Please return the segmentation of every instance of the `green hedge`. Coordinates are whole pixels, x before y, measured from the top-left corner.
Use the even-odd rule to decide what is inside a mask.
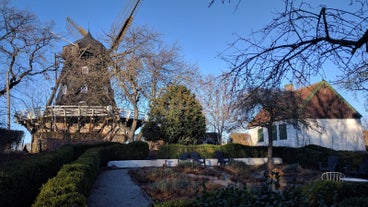
[[[93,148],[88,150],[74,162],[70,164],[65,164],[57,174],[56,176],[51,179],[45,184],[42,186],[41,191],[38,196],[33,206],[46,206],[50,207],[57,206],[87,206],[86,202],[86,198],[89,192],[92,188],[93,183],[97,176],[101,162],[105,153],[104,154],[105,147],[101,147],[97,148]]]
[[[147,143],[141,142],[134,142],[126,145],[117,143],[101,147],[97,147],[89,149],[74,162],[63,166],[56,176],[49,180],[42,188],[33,206],[46,206],[50,207],[57,206],[87,206],[87,198],[92,188],[101,166],[106,165],[107,161],[115,159],[144,159],[148,156],[149,148]]]
[[[273,157],[281,157],[284,163],[299,163],[303,168],[314,169],[319,169],[319,161],[326,161],[329,155],[337,155],[340,159],[340,167],[348,165],[356,168],[360,164],[363,157],[367,156],[367,152],[360,152],[338,151],[314,145],[311,145],[300,148],[282,147],[273,147]],[[164,145],[160,147],[156,154],[156,158],[161,159],[173,159],[178,158],[181,153],[195,151],[199,153],[202,158],[214,158],[214,152],[218,150],[224,152],[230,157],[234,158],[253,157],[267,157],[267,146],[247,146],[233,143],[220,146],[221,145],[184,145],[176,144]]]
[[[266,157],[267,147],[254,147],[246,146],[239,144],[230,144],[219,146],[221,145],[212,145],[208,144],[200,145],[189,145],[171,144],[169,145],[165,145],[161,146],[157,152],[156,157],[160,159],[178,158],[181,153],[186,152],[191,152],[193,151],[198,152],[201,157],[206,158],[214,158],[214,151],[221,151],[229,156],[234,158],[251,157]]]
[[[1,166],[0,173],[0,206],[30,206],[36,197],[42,184],[46,182],[51,177],[55,176],[64,163],[70,162],[74,160],[83,152],[86,147],[79,145],[77,146],[65,146],[56,151],[34,155],[21,160],[17,160],[11,161]]]

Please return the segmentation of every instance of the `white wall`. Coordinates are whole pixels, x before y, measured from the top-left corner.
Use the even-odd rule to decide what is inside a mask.
[[[321,146],[337,150],[360,151],[365,151],[365,146],[360,119],[320,119],[313,122],[309,122],[312,124],[312,128],[301,128],[299,131],[289,124],[287,127],[287,140],[280,140],[279,137],[273,142],[273,146],[303,147],[303,146],[312,144]],[[267,129],[263,128],[264,136],[264,142],[258,142],[258,132],[257,134],[258,127],[248,130],[251,136],[252,142],[254,146],[264,146],[268,144],[268,136]]]

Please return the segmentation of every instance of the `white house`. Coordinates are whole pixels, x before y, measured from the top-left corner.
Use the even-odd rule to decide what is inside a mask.
[[[272,128],[273,137],[273,146],[302,147],[308,145],[317,145],[337,150],[360,151],[366,150],[363,135],[361,123],[361,115],[339,94],[324,80],[307,87],[296,90],[290,89],[301,97],[302,101],[300,107],[312,127],[301,127],[297,129],[281,120],[275,122]],[[249,132],[252,146],[264,146],[268,145],[268,134],[266,128],[250,124]],[[263,113],[259,113],[256,117],[261,115]]]

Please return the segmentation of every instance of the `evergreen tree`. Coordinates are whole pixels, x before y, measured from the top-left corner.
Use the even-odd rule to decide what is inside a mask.
[[[150,137],[145,136],[154,133],[159,133],[161,137],[165,142],[170,143],[191,144],[195,144],[199,138],[204,136],[206,127],[205,122],[205,118],[202,112],[202,108],[200,104],[196,99],[195,95],[191,93],[191,91],[182,85],[173,85],[168,87],[167,91],[160,97],[154,100],[151,106],[150,122],[156,123],[160,130],[151,131],[147,128],[152,128],[152,124],[147,123],[143,129],[144,135],[149,141]],[[150,133],[146,132],[150,131]]]

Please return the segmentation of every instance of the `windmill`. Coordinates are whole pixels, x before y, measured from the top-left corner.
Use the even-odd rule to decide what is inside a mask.
[[[56,148],[61,145],[68,143],[103,141],[116,141],[125,142],[125,134],[124,127],[128,127],[131,122],[131,113],[123,111],[116,107],[113,90],[111,86],[108,68],[112,52],[116,50],[123,38],[133,19],[133,15],[140,4],[140,0],[129,1],[131,3],[124,8],[128,16],[123,22],[119,23],[119,29],[109,48],[107,48],[84,29],[76,24],[71,18],[67,18],[68,25],[80,33],[83,37],[76,41],[63,47],[61,55],[64,63],[61,71],[58,76],[45,110],[29,111],[25,113],[17,113],[16,117],[19,123],[23,124],[32,134],[32,152],[38,152]]]

